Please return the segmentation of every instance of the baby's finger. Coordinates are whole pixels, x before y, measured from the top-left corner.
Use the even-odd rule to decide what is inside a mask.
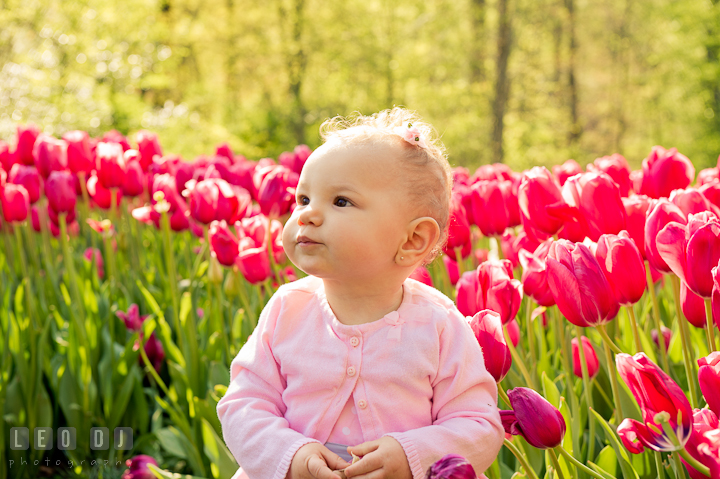
[[[379,446],[379,441],[371,441],[365,442],[355,446],[349,447],[348,450],[351,453],[353,453],[358,456],[363,456],[371,452],[376,450]]]
[[[359,476],[370,473],[377,470],[382,469],[383,465],[380,454],[370,453],[365,455],[357,462],[345,468],[345,473],[348,478]]]
[[[313,454],[313,455],[309,457],[307,465],[308,472],[316,479],[338,479],[337,475],[333,473],[331,469],[329,469],[323,458],[317,454]]]
[[[322,452],[323,456],[328,467],[332,470],[336,470],[343,469],[351,464],[346,461],[341,457],[328,449],[323,449]]]

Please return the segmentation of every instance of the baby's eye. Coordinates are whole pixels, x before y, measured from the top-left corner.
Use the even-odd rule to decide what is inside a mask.
[[[337,197],[334,204],[337,206],[342,207],[351,206],[352,204],[349,200],[343,197]]]
[[[298,205],[305,205],[309,204],[309,198],[303,195],[299,195],[297,201]],[[307,203],[306,201],[307,199]]]

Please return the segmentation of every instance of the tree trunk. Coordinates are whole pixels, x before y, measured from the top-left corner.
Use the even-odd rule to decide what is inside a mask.
[[[493,103],[493,116],[494,124],[492,142],[493,161],[499,163],[503,162],[503,140],[504,118],[507,103],[509,95],[510,81],[507,74],[507,70],[512,41],[511,20],[508,10],[508,6],[509,0],[498,0],[498,24],[497,47],[496,70],[495,95]]]
[[[471,7],[472,25],[474,36],[471,51],[470,65],[471,69],[470,74],[472,83],[481,82],[485,77],[484,61],[485,39],[485,0],[471,0]]]
[[[566,0],[566,7],[568,11],[568,20],[569,26],[568,31],[570,44],[569,51],[568,83],[570,99],[569,103],[570,111],[571,126],[568,138],[568,143],[572,146],[577,144],[582,134],[582,129],[578,117],[578,96],[575,72],[575,63],[577,48],[575,30],[575,23],[574,0]]]
[[[292,127],[295,139],[298,144],[305,143],[305,119],[306,111],[301,94],[303,81],[307,62],[307,57],[302,42],[302,36],[304,24],[303,9],[304,11],[305,0],[292,0],[292,8],[286,10],[283,0],[280,0],[280,17],[287,29],[285,45],[285,54],[288,73],[289,91],[292,107]]]

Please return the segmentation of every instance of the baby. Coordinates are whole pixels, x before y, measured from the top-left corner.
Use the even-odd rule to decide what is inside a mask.
[[[439,140],[433,137],[433,128],[405,109],[395,108],[367,117],[327,120],[320,128],[325,143],[312,153],[302,171],[296,191],[297,205],[283,230],[283,245],[289,259],[309,276],[280,287],[264,308],[256,329],[231,364],[231,383],[217,407],[225,441],[241,466],[234,478],[265,479],[338,479],[343,468],[346,478],[373,479],[423,479],[429,466],[446,454],[453,453],[466,457],[479,475],[491,465],[502,445],[504,433],[497,407],[497,386],[484,365],[483,354],[467,321],[446,295],[409,277],[416,268],[435,259],[447,238],[452,173]],[[352,456],[362,458],[351,465]]]

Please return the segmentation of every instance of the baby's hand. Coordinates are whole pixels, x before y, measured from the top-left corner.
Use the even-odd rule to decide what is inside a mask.
[[[305,445],[298,449],[293,457],[286,479],[338,479],[338,475],[333,472],[333,470],[342,469],[350,464],[323,445],[318,443],[313,442]]]
[[[348,452],[363,457],[360,461],[345,468],[345,474],[347,478],[368,479],[412,479],[412,473],[404,450],[398,441],[389,436],[384,436],[377,440],[367,442],[348,448]]]

